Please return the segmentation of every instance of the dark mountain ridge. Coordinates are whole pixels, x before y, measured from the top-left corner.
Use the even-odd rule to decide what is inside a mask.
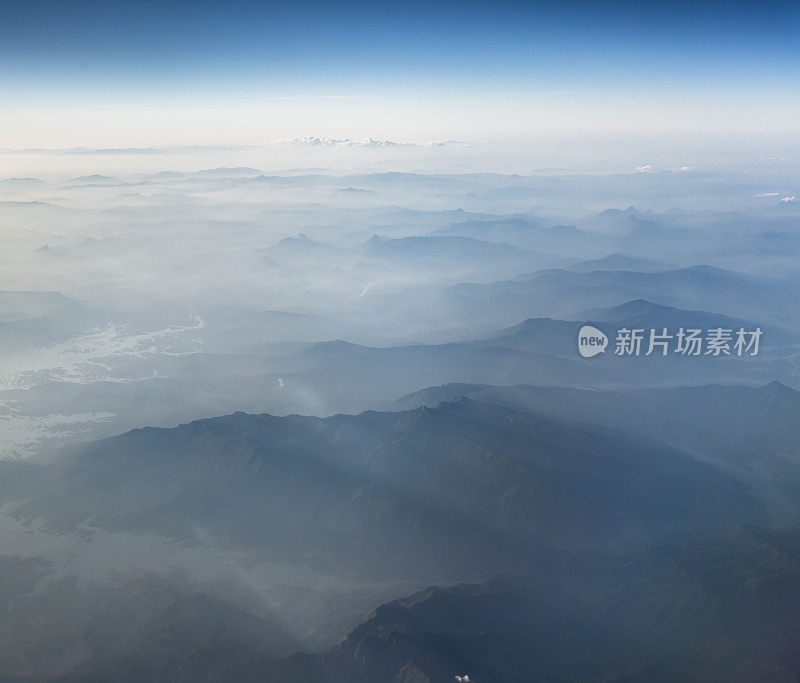
[[[763,509],[736,480],[671,448],[610,431],[461,398],[439,406],[394,413],[370,412],[326,418],[237,414],[185,424],[173,429],[140,429],[90,445],[51,467],[45,486],[15,508],[22,517],[45,517],[49,529],[64,531],[87,525],[113,531],[148,532],[191,541],[199,529],[221,547],[257,549],[275,561],[300,562],[335,572],[385,578],[478,575],[521,561],[537,544],[600,545],[690,529],[725,528],[738,523],[763,521]]]

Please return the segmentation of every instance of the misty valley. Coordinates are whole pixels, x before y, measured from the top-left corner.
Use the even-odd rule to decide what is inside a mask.
[[[795,681],[800,679],[800,217],[795,170],[756,158],[710,171],[685,167],[602,173],[486,172],[454,142],[430,148],[375,143],[333,158],[318,155],[319,139],[292,141],[296,164],[275,170],[266,152],[231,152],[231,165],[204,167],[198,151],[168,152],[108,150],[26,154],[41,172],[0,182],[0,681],[262,681],[270,683],[488,683],[544,681]]]

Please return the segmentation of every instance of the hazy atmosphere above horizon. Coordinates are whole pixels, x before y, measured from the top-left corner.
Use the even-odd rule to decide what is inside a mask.
[[[420,143],[449,140],[491,141],[533,137],[547,131],[619,132],[648,131],[783,131],[794,138],[800,125],[800,86],[796,74],[800,45],[797,2],[744,2],[382,3],[150,2],[2,2],[0,20],[0,85],[4,92],[0,146],[5,148],[58,147],[141,147],[183,145],[254,145],[285,138],[373,139]]]

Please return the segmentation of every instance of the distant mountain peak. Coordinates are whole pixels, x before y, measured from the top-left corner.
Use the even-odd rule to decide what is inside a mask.
[[[718,267],[706,264],[696,264],[698,265],[689,266],[679,269],[685,272],[692,272],[714,274],[716,275],[729,274],[731,271]]]
[[[301,244],[310,244],[312,241],[306,233],[301,232],[296,235],[284,238],[279,241],[278,246],[285,246]]]
[[[603,217],[610,216],[617,216],[626,214],[633,216],[638,215],[640,212],[631,204],[627,209],[610,208],[603,211],[596,215]]]
[[[621,314],[638,314],[645,313],[664,312],[668,311],[673,312],[680,310],[674,307],[655,303],[643,298],[638,298],[609,309],[613,312]]]
[[[777,380],[773,380],[759,389],[762,395],[766,397],[788,399],[795,400],[800,402],[800,392],[793,388]]]

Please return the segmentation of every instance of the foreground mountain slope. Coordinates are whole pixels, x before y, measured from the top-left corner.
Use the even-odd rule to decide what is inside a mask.
[[[45,517],[49,529],[65,531],[87,525],[115,531],[148,532],[227,547],[262,550],[270,559],[312,564],[331,571],[383,577],[471,577],[523,559],[537,542],[596,545],[687,529],[716,528],[764,520],[762,508],[736,480],[671,448],[612,432],[463,399],[439,406],[396,413],[371,412],[327,418],[238,414],[190,423],[173,429],[142,429],[96,443],[52,469],[48,484],[15,509],[24,517]]]
[[[323,655],[296,655],[280,662],[264,664],[264,680],[276,683],[320,680],[358,682],[393,681],[445,683],[464,673],[475,683],[620,680],[629,681],[792,681],[800,674],[800,531],[740,530],[726,535],[675,542],[635,554],[552,554],[528,574],[477,584],[429,589],[380,607],[336,647]]]
[[[762,386],[712,385],[617,390],[586,390],[557,387],[539,387],[526,385],[506,386],[455,384],[433,387],[404,397],[396,404],[401,408],[424,405],[429,406],[463,396],[504,405],[523,411],[540,411],[585,423],[603,425],[659,439],[730,462],[743,463],[771,455],[800,456],[800,392],[776,381]]]
[[[711,385],[602,391],[520,385],[501,387],[482,385],[456,384],[434,387],[406,396],[396,404],[401,408],[423,405],[433,405],[462,396],[504,405],[521,411],[540,411],[589,424],[608,426],[673,445],[699,458],[719,464],[727,471],[748,484],[752,493],[768,505],[773,523],[794,524],[800,517],[800,392],[776,381],[762,386]]]
[[[37,584],[52,568],[43,561],[0,556],[0,575],[5,589],[0,594],[0,669],[3,681],[84,680],[147,681],[231,680],[231,670],[295,653],[299,645],[282,622],[265,607],[256,594],[241,584],[202,583],[180,572],[157,573],[122,569],[104,582],[89,581],[73,575]],[[30,577],[26,585],[20,585],[20,576]]]

